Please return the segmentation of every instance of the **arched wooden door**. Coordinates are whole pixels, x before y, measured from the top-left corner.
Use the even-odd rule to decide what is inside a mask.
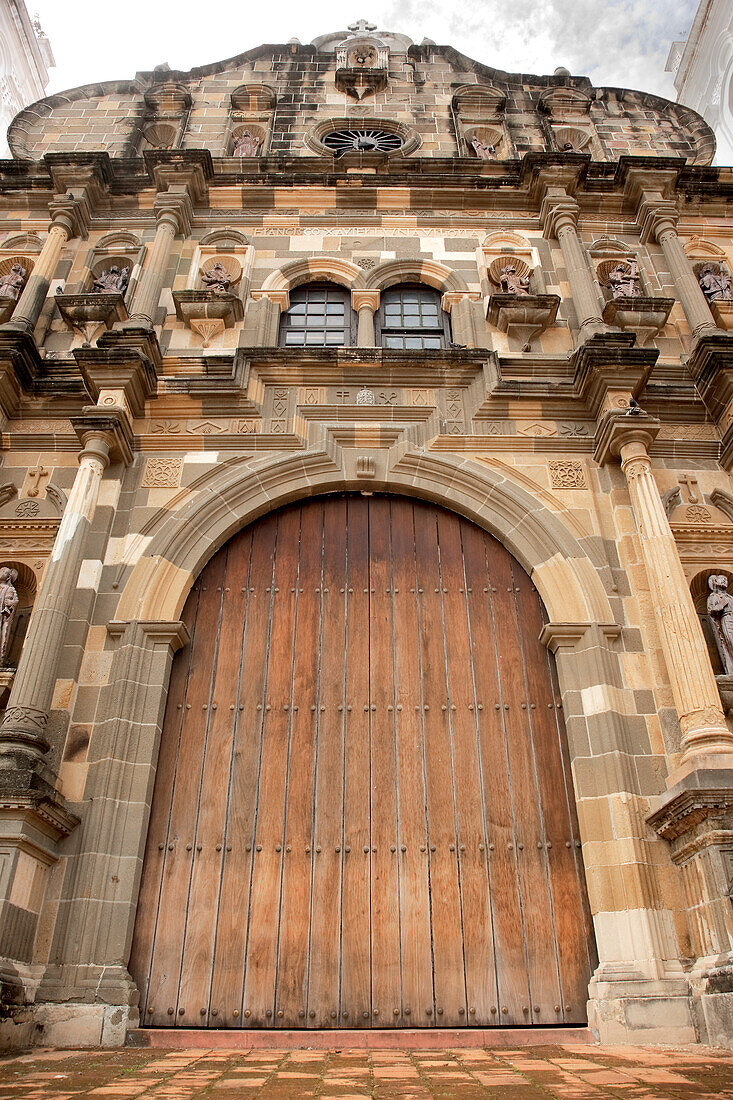
[[[141,994],[141,1018],[147,1026],[282,1027],[369,1027],[496,1026],[582,1022],[594,955],[563,724],[550,656],[537,639],[542,626],[541,603],[527,575],[498,541],[459,517],[430,504],[400,498],[347,496],[310,500],[267,515],[235,537],[210,560],[188,598],[184,614],[192,640],[174,661],[153,800],[131,963]]]

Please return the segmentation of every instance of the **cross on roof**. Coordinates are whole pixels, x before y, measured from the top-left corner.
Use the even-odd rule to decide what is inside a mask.
[[[375,30],[377,26],[376,24],[370,24],[366,19],[360,19],[346,28],[356,34],[363,34]]]

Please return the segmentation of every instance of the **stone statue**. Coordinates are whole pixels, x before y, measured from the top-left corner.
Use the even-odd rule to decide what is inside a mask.
[[[620,262],[608,273],[608,279],[612,292],[613,298],[628,297],[640,297],[640,285],[637,266],[635,262],[628,263]]]
[[[510,264],[501,269],[500,276],[500,282],[502,293],[520,295],[529,295],[529,278],[518,275],[514,264]]]
[[[489,159],[495,155],[496,150],[494,145],[483,142],[480,138],[474,136],[471,140],[471,144],[477,157],[481,159]]]
[[[698,282],[708,302],[723,301],[733,301],[733,290],[731,286],[731,278],[716,265],[709,262],[703,266],[699,273]]]
[[[202,272],[202,280],[205,289],[220,294],[228,293],[233,280],[230,274],[218,260],[213,264],[211,268]]]
[[[130,268],[128,267],[121,268],[113,264],[108,270],[104,270],[94,278],[92,289],[92,293],[119,293],[124,294],[129,284]]]
[[[0,298],[10,299],[14,301],[18,300],[27,280],[27,269],[18,263],[12,265],[9,273],[0,279]]]
[[[710,575],[708,585],[711,591],[707,601],[707,610],[714,628],[715,637],[724,671],[726,675],[733,675],[733,598],[728,592],[728,578],[724,575]]]
[[[15,586],[18,576],[17,570],[3,565],[0,569],[0,666],[4,666],[7,656],[11,625],[19,600]]]
[[[234,142],[233,155],[239,157],[253,157],[257,155],[261,142],[261,138],[247,130],[245,130],[235,137]]]

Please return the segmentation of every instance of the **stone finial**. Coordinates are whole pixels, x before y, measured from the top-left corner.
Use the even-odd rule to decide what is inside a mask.
[[[377,25],[369,23],[366,19],[361,19],[346,27],[347,29],[357,35],[364,35],[377,29]]]
[[[733,675],[733,597],[728,592],[728,576],[722,575],[711,575],[708,579],[708,584],[710,591],[707,601],[707,611],[714,628],[714,636],[724,670],[726,675]]]
[[[10,629],[19,600],[15,586],[18,576],[17,570],[3,565],[0,569],[0,666],[4,666],[7,658]]]

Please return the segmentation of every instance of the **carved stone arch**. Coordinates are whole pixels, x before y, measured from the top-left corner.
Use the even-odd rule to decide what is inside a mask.
[[[121,249],[132,249],[139,250],[142,246],[142,242],[139,236],[130,231],[124,230],[110,232],[98,240],[94,248],[98,252],[110,249],[118,250]]]
[[[95,278],[113,265],[123,268],[129,268],[129,279],[125,297],[130,301],[139,277],[140,267],[144,253],[144,246],[139,236],[129,230],[120,230],[105,234],[94,246],[89,253],[86,265],[86,274],[82,290],[89,291]]]
[[[589,113],[594,96],[579,89],[566,86],[555,86],[546,90],[540,97],[538,106],[541,111],[550,115],[557,120],[566,120],[572,117],[577,117]]]
[[[176,511],[161,509],[146,527],[146,533],[130,549],[130,556],[141,550],[138,560],[123,562],[123,573],[132,566],[119,601],[117,620],[177,621],[195,577],[215,551],[247,523],[289,501],[334,491],[361,490],[364,484],[356,478],[352,456],[334,447],[331,451],[299,453],[280,459],[247,460],[237,457],[207,473],[180,494]],[[399,455],[369,488],[431,500],[464,515],[499,539],[532,577],[552,622],[613,624],[611,607],[600,577],[607,565],[591,541],[550,510],[546,503],[500,471],[466,458],[456,466],[456,460],[415,451]]]
[[[461,275],[439,262],[430,260],[389,260],[380,264],[369,273],[366,280],[366,288],[382,290],[399,283],[408,282],[424,283],[444,293],[450,292],[469,293],[469,287]]]
[[[246,236],[240,231],[230,227],[219,228],[207,233],[200,239],[199,244],[206,247],[217,247],[221,246],[225,251],[233,247],[244,247],[248,246],[249,242]]]
[[[144,93],[144,100],[147,108],[158,117],[178,117],[192,106],[192,98],[189,89],[179,83],[172,81],[168,81],[154,85]]]
[[[265,84],[247,83],[240,85],[231,92],[231,106],[234,111],[249,114],[258,114],[264,111],[269,111],[275,109],[277,98],[275,89]]]
[[[723,248],[708,240],[699,236],[695,236],[686,240],[683,245],[684,250],[690,260],[699,260],[722,261],[726,261],[726,253]]]
[[[39,254],[42,248],[43,243],[40,237],[35,233],[24,233],[10,236],[3,241],[0,247],[4,251],[18,251],[28,254]]]
[[[331,255],[323,255],[290,262],[268,276],[262,284],[262,291],[288,291],[306,282],[321,281],[330,281],[350,289],[365,286],[365,275],[361,268],[347,260],[341,259]]]

